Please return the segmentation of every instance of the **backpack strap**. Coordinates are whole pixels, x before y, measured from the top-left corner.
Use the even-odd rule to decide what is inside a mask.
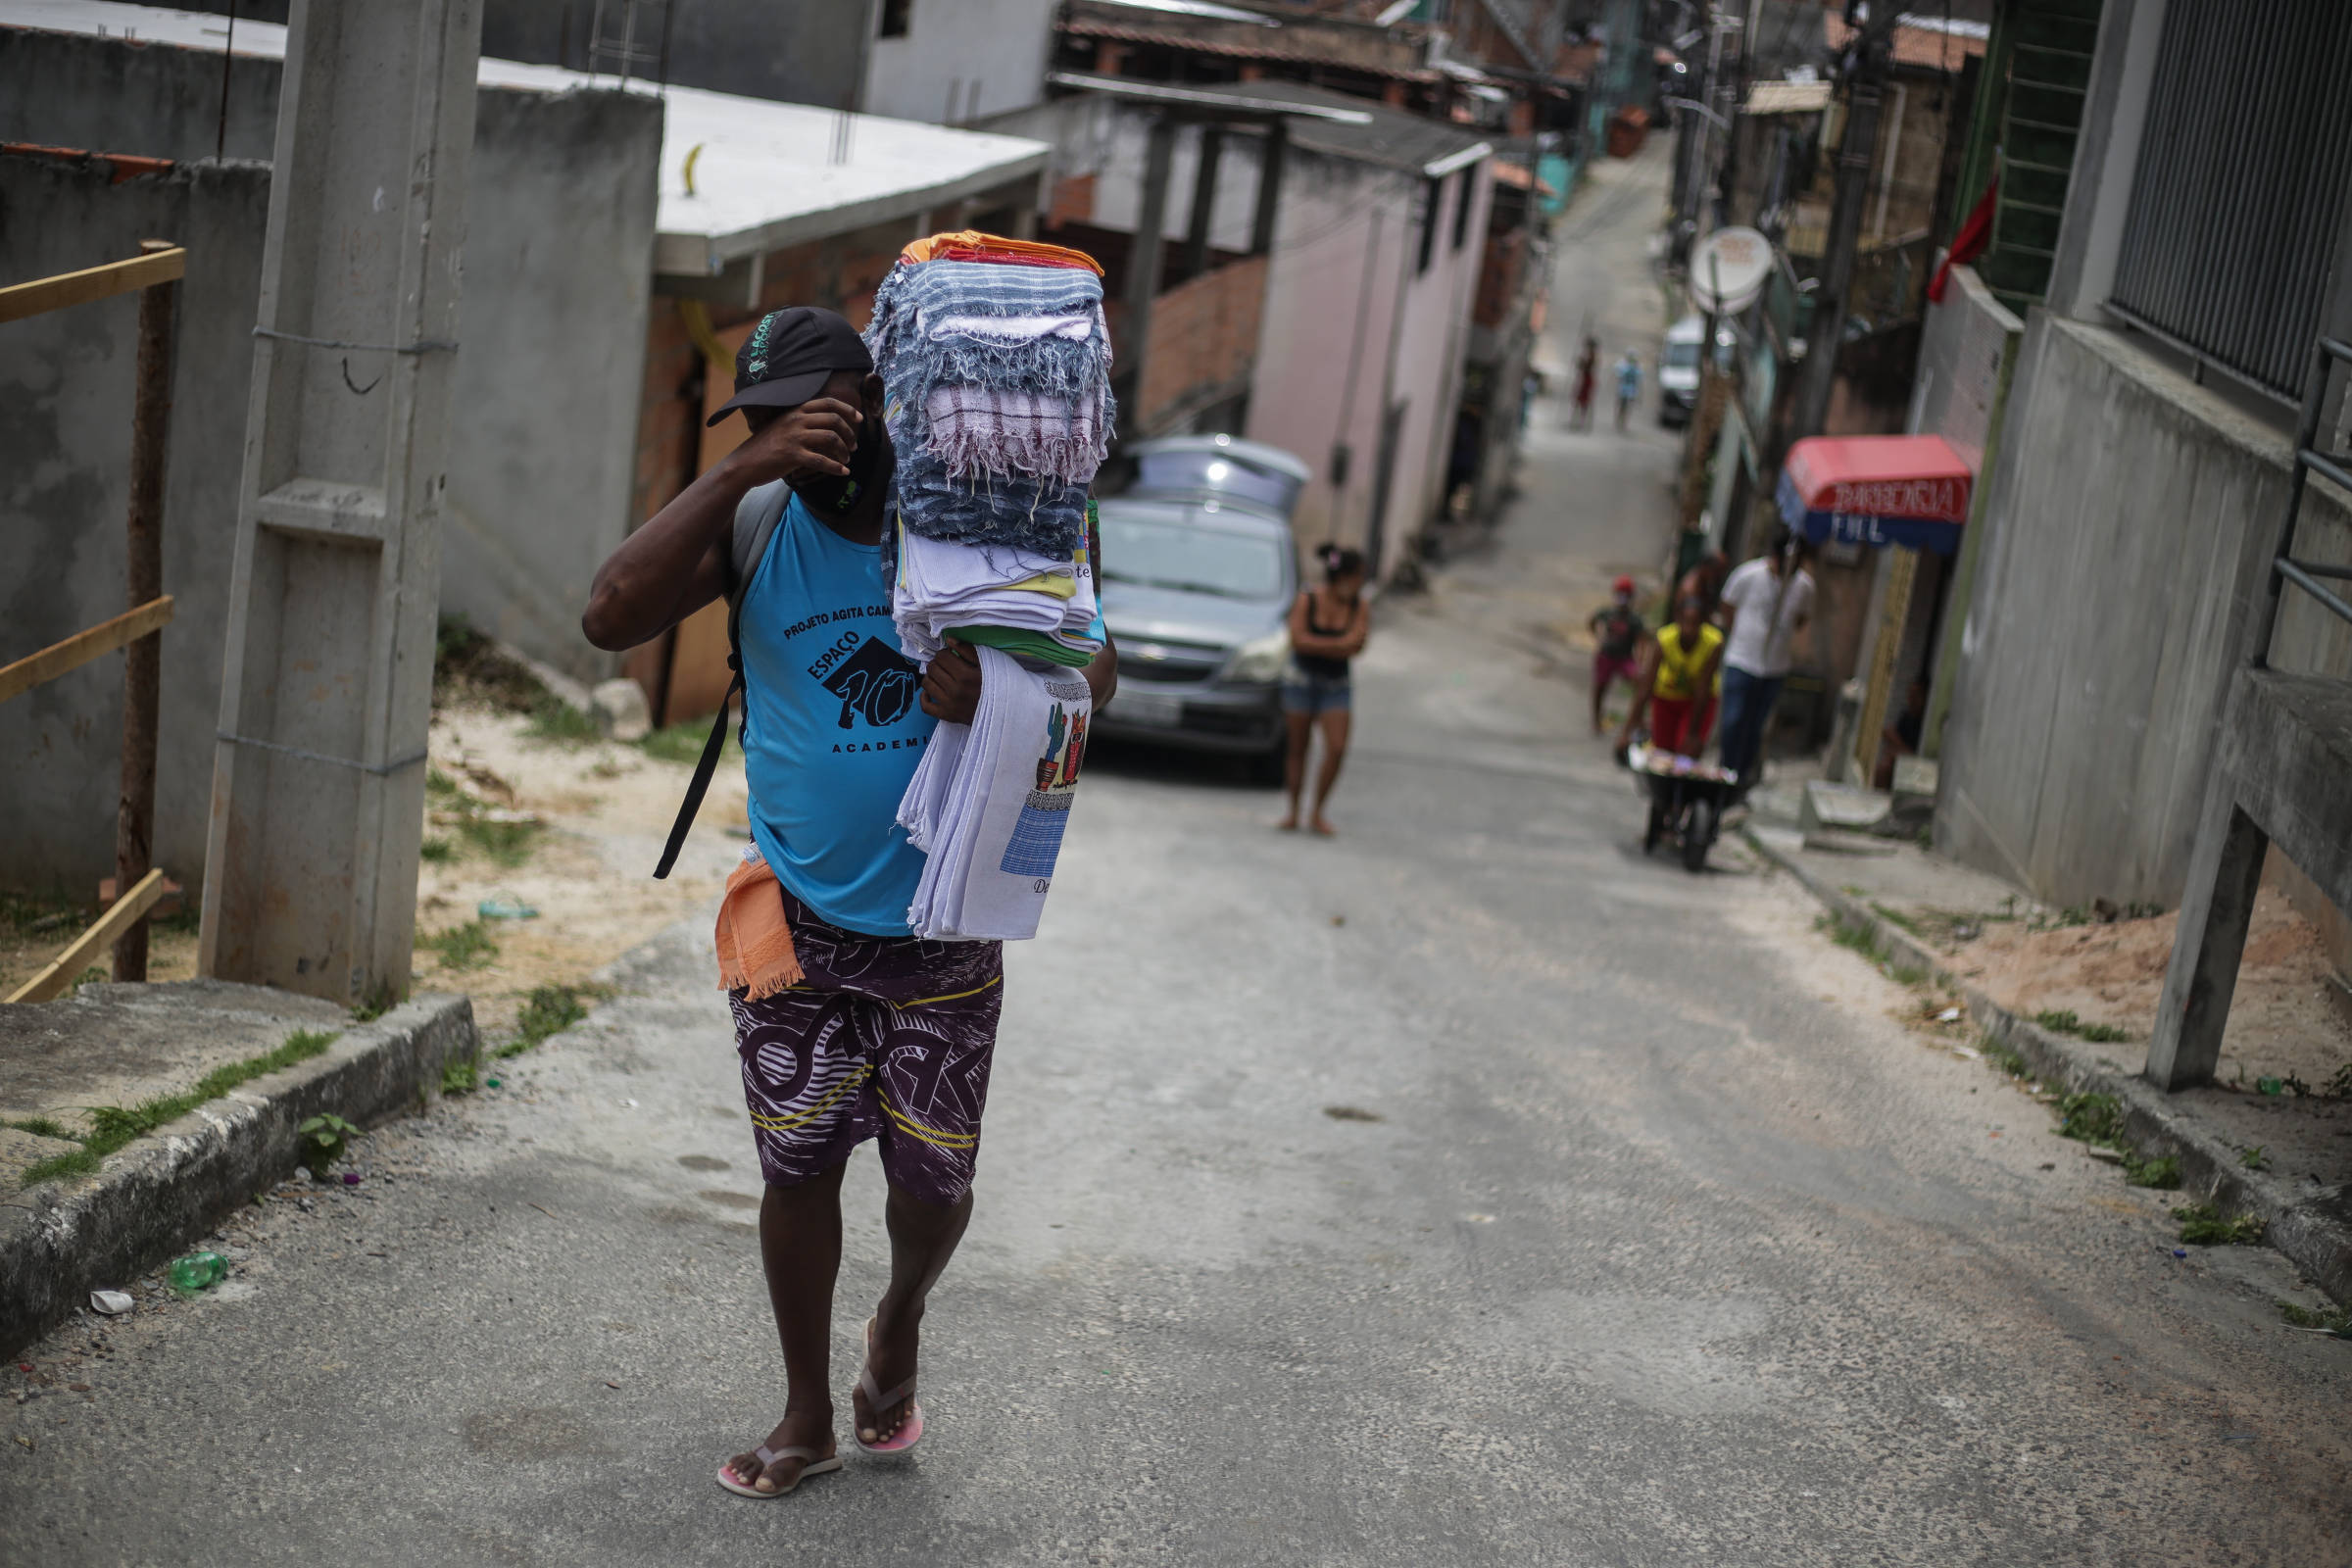
[[[709,736],[653,876],[665,880],[697,816],[723,752],[728,718],[735,697],[747,689],[741,655],[740,618],[745,593],[773,538],[790,498],[788,484],[781,480],[750,490],[738,505],[730,536],[727,598],[730,682],[714,716]]]

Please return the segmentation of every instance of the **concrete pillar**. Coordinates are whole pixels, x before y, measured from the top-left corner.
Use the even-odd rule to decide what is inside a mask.
[[[2144,1076],[2167,1092],[2211,1082],[2215,1071],[2270,837],[2237,803],[2229,767],[2223,760],[2209,784],[2178,922],[2176,939],[2148,1051]]]
[[[1219,168],[1223,148],[1224,134],[1222,128],[1212,123],[1200,126],[1195,183],[1188,216],[1188,231],[1182,270],[1186,279],[1197,276],[1206,270]]]
[[[409,981],[439,581],[438,535],[481,15],[473,0],[294,0],[280,97],[231,590],[199,957],[204,975],[271,984],[344,1003],[397,996]]]
[[[1113,346],[1120,368],[1119,413],[1122,428],[1136,437],[1149,433],[1143,424],[1141,401],[1152,307],[1161,285],[1164,230],[1176,122],[1163,115],[1152,122],[1150,132],[1136,233],[1127,268],[1124,341]]]
[[[1261,149],[1261,161],[1250,247],[1251,255],[1269,255],[1273,248],[1288,139],[1287,121],[1276,120],[1267,123]]]

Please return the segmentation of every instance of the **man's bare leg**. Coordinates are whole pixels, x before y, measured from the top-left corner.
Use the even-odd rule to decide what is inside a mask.
[[[954,1205],[925,1203],[893,1185],[886,1205],[886,1220],[892,1246],[892,1278],[877,1307],[868,1360],[876,1386],[887,1393],[916,1375],[920,1327],[930,1291],[945,1270],[968,1225],[974,1203],[968,1192]],[[868,1445],[888,1442],[904,1427],[912,1400],[902,1400],[880,1411],[869,1409],[862,1389],[854,1393],[854,1415],[860,1440]]]
[[[822,1458],[835,1452],[829,1383],[831,1307],[843,1242],[839,1196],[846,1160],[799,1185],[765,1187],[760,1221],[761,1255],[786,1365],[787,1395],[784,1416],[764,1441],[771,1450],[792,1446],[810,1447]],[[755,1451],[745,1451],[728,1461],[733,1475],[761,1492],[779,1492],[792,1484],[807,1461],[783,1457],[762,1469]]]

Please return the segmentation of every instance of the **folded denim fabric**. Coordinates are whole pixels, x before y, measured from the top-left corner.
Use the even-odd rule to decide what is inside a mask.
[[[896,423],[891,430],[900,455],[893,495],[895,510],[910,533],[937,540],[970,544],[1009,545],[1065,561],[1072,557],[1084,537],[1087,485],[1053,476],[982,469],[961,477]]]

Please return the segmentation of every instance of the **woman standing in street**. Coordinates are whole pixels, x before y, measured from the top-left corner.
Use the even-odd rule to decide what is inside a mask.
[[[1325,568],[1325,583],[1300,592],[1292,609],[1288,628],[1293,651],[1292,668],[1282,691],[1288,728],[1286,777],[1289,810],[1278,826],[1287,831],[1298,827],[1311,734],[1319,729],[1323,739],[1309,823],[1316,834],[1335,833],[1323,810],[1341,769],[1351,729],[1350,660],[1361,652],[1369,630],[1369,605],[1362,595],[1366,572],[1361,553],[1327,543],[1317,554]]]
[[[1596,382],[1598,350],[1597,339],[1587,336],[1575,367],[1574,408],[1572,416],[1572,429],[1590,429],[1592,416],[1592,404]]]

